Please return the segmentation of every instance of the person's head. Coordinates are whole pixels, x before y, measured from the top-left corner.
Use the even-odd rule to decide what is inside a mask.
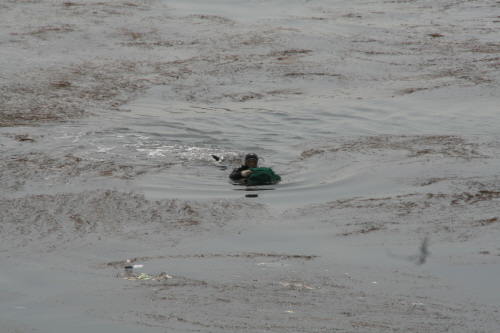
[[[258,156],[254,153],[249,153],[245,155],[245,165],[248,167],[252,168],[257,167],[258,161]]]

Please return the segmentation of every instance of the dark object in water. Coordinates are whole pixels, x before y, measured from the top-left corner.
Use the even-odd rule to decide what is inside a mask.
[[[133,266],[130,260],[127,260],[126,264],[125,268],[124,266],[126,276],[129,276],[133,275]]]
[[[211,155],[214,159],[215,161],[219,161],[220,159],[221,158],[215,155]]]
[[[249,194],[245,195],[245,197],[251,198],[258,197],[258,194]]]
[[[394,254],[392,252],[388,251],[388,255],[394,258],[399,259],[406,260],[414,263],[417,265],[421,265],[425,263],[427,257],[431,254],[428,250],[428,239],[426,236],[423,241],[419,248],[419,253],[414,255],[408,255],[410,256]]]

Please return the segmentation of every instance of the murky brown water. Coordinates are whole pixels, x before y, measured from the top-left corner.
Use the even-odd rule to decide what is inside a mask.
[[[496,279],[500,254],[498,243],[499,155],[498,114],[498,24],[496,3],[472,1],[453,2],[277,1],[86,1],[8,1],[0,4],[0,97],[0,225],[2,264],[0,275],[0,319],[5,332],[196,332],[323,332],[327,331],[358,332],[416,331],[497,332],[499,323]],[[234,186],[226,176],[247,151],[254,151],[284,179],[279,184],[259,187]],[[134,271],[155,277],[166,271],[173,278],[156,280],[124,280],[126,258],[142,266]]]

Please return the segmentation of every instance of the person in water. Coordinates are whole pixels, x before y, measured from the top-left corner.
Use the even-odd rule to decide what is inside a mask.
[[[258,163],[258,156],[254,153],[249,153],[245,155],[244,164],[240,167],[233,170],[229,176],[232,180],[235,180],[244,181],[250,176],[252,172],[249,168],[256,168]]]

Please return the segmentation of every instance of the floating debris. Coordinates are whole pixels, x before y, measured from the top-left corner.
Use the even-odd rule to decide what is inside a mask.
[[[126,266],[124,267],[125,271],[125,274],[128,276],[132,276],[133,274],[133,264],[132,266],[131,260],[127,260],[126,262]]]
[[[429,245],[429,242],[427,236],[422,242],[419,248],[419,253],[414,255],[406,255],[408,256],[395,254],[388,250],[387,254],[393,258],[404,260],[406,260],[414,263],[417,265],[423,265],[426,261],[427,257],[429,257],[430,253],[428,249]]]
[[[163,272],[157,275],[150,275],[145,273],[141,273],[133,276],[128,276],[123,279],[125,279],[130,281],[145,280],[156,281],[160,280],[169,279],[173,277],[165,272]]]
[[[291,266],[291,264],[276,262],[263,262],[259,263],[256,263],[256,265],[266,267],[280,267]]]
[[[285,287],[289,287],[293,289],[299,289],[312,290],[316,288],[311,287],[298,283],[280,283]]]

